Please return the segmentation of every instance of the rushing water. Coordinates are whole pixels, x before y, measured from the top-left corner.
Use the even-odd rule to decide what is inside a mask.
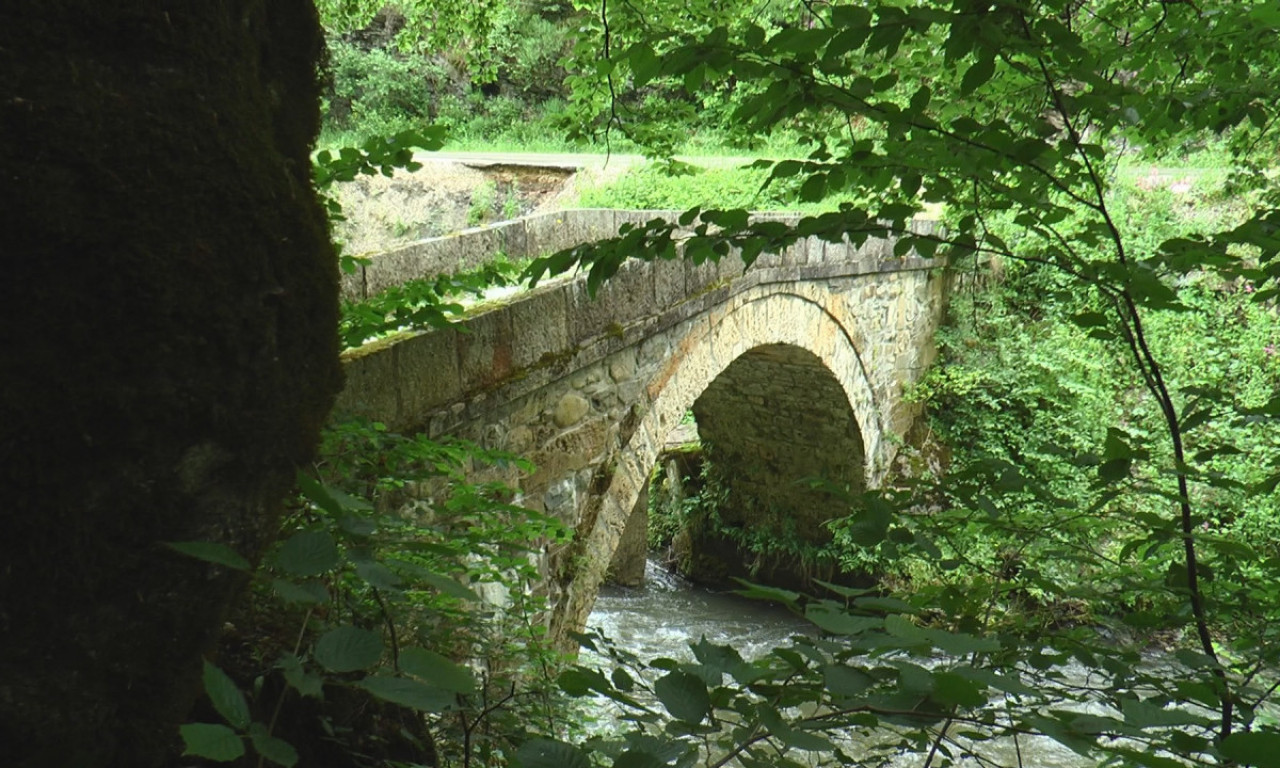
[[[705,636],[712,643],[733,645],[745,658],[755,658],[773,647],[784,644],[792,634],[813,632],[813,625],[780,607],[726,593],[715,592],[696,586],[649,561],[646,567],[646,584],[635,588],[607,586],[602,589],[588,621],[588,627],[599,629],[621,647],[646,660],[660,657],[693,660],[687,644]]]
[[[602,589],[587,625],[600,630],[617,646],[647,661],[662,657],[691,662],[693,656],[688,644],[705,636],[711,643],[730,644],[745,658],[756,658],[798,634],[813,634],[814,626],[782,608],[731,594],[705,590],[669,573],[650,561],[646,570],[646,585],[635,588],[608,586]],[[1096,764],[1048,737],[1024,737],[1016,742],[1010,737],[985,743],[980,749],[991,765],[1020,766],[1024,768],[1087,768]],[[924,765],[925,755],[904,753],[889,761],[893,768]],[[862,735],[850,734],[843,747],[856,755]],[[598,664],[608,673],[609,661],[585,652],[583,662]],[[1086,705],[1083,710],[1103,715],[1107,708]],[[955,765],[978,766],[978,761],[962,758]],[[1082,681],[1085,676],[1084,669],[1079,670]]]

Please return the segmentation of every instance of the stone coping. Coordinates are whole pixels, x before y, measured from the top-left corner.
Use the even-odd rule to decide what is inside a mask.
[[[395,430],[443,434],[503,402],[509,402],[757,286],[891,272],[926,270],[942,266],[941,261],[913,256],[894,257],[891,240],[872,238],[859,247],[847,242],[830,243],[813,237],[798,241],[781,253],[761,255],[749,270],[732,252],[718,262],[695,265],[682,259],[628,262],[591,298],[587,293],[585,276],[545,284],[478,308],[448,328],[402,333],[342,353],[347,382],[333,412],[340,418],[355,416],[379,420]],[[620,224],[678,215],[670,211],[573,210],[508,222],[475,234],[428,240],[381,256],[362,271],[365,288],[411,270],[416,278],[439,252],[437,242],[451,245],[456,270],[480,258],[477,243],[505,238],[523,228],[523,243],[541,243],[521,255],[549,253],[592,240],[615,235]],[[913,232],[934,232],[935,222],[913,222]]]
[[[676,210],[567,209],[559,211],[532,215],[487,226],[468,229],[443,237],[428,238],[372,256],[368,264],[358,266],[354,273],[341,275],[341,298],[356,301],[369,298],[391,287],[419,278],[479,269],[500,253],[513,260],[544,256],[585,243],[617,236],[619,227],[627,223],[640,225],[653,219],[675,220],[684,212]],[[798,213],[754,213],[753,218],[797,222],[802,217]],[[921,221],[921,225],[932,227],[932,223]]]
[[[537,214],[488,226],[468,229],[448,236],[425,239],[373,256],[368,264],[359,267],[355,273],[342,276],[342,299],[359,300],[371,297],[390,287],[418,278],[478,269],[501,253],[514,260],[550,254],[587,242],[616,235],[618,226],[637,212],[617,211],[610,209],[569,209],[549,213]],[[655,211],[647,218],[673,216],[670,211]]]

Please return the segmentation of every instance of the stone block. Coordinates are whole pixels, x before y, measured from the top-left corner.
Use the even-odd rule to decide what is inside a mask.
[[[522,295],[508,306],[513,336],[512,353],[512,364],[517,371],[543,361],[546,356],[560,356],[570,351],[567,295],[570,290],[566,284],[543,287]]]
[[[639,495],[632,511],[628,518],[612,558],[607,576],[611,581],[626,586],[638,586],[643,583],[647,556],[648,484],[646,484]]]
[[[683,211],[671,209],[641,209],[639,210],[620,210],[616,212],[615,233],[625,224],[631,224],[637,226],[643,225],[655,220],[676,223]]]
[[[558,427],[565,428],[577,424],[591,410],[591,404],[586,398],[575,392],[568,392],[561,397],[556,406],[553,413],[553,420]]]
[[[856,258],[869,266],[876,266],[889,259],[893,258],[893,240],[881,237],[870,237],[857,251]]]
[[[683,302],[686,297],[685,286],[685,266],[682,259],[660,260],[652,262],[654,289],[654,304],[657,311],[662,312],[670,309]]]
[[[716,285],[720,279],[717,264],[710,262],[705,262],[701,264],[695,264],[691,261],[683,258],[683,253],[679,261],[684,264],[685,280],[685,300],[692,298]]]
[[[492,225],[489,229],[498,235],[499,241],[498,247],[495,253],[499,252],[514,260],[523,258],[528,255],[527,250],[528,243],[525,218],[505,221]]]
[[[617,232],[614,211],[605,209],[572,209],[525,218],[526,242],[526,254],[531,257],[545,256],[580,244],[615,236]]]
[[[739,248],[733,247],[729,253],[723,256],[715,263],[717,279],[721,281],[737,279],[745,273],[746,268]]]
[[[365,287],[365,266],[357,265],[354,272],[350,273],[340,271],[340,299],[348,301],[359,301],[366,298]]]
[[[623,264],[616,274],[602,285],[594,298],[588,294],[586,280],[581,278],[569,284],[568,303],[568,316],[571,343],[579,344],[606,335],[621,337],[628,326],[654,313],[653,269],[649,263],[629,260]]]
[[[765,251],[759,254],[754,262],[749,269],[753,270],[768,269],[791,265],[795,263],[795,259],[792,253],[796,246],[794,245],[776,252]]]
[[[429,277],[458,270],[456,245],[453,238],[436,238],[415,243],[374,256],[365,269],[365,286],[366,296],[372,296],[389,288],[418,278]]]
[[[641,340],[638,350],[638,365],[640,369],[647,370],[666,360],[671,355],[671,337],[667,332]]]
[[[824,243],[819,237],[810,236],[798,241],[788,251],[788,258],[795,266],[801,266],[819,262],[824,248]]]
[[[635,378],[637,368],[636,361],[636,352],[634,348],[628,348],[612,356],[608,361],[608,368],[611,380],[616,383],[621,383]]]
[[[463,394],[458,364],[458,333],[452,327],[423,332],[402,340],[397,347],[397,357],[400,397],[406,422],[418,425],[431,412],[458,402]]]
[[[458,324],[459,332],[457,336],[458,361],[462,390],[469,393],[491,388],[509,377],[514,370],[511,315],[507,307],[497,309],[467,317],[462,323]]]
[[[400,405],[398,387],[397,350],[388,342],[349,351],[343,354],[342,360],[345,377],[345,386],[338,396],[333,409],[332,420],[339,422],[348,419],[366,419],[383,422],[396,427],[402,426],[399,420]]]
[[[837,242],[824,242],[820,264],[845,264],[853,262],[856,250],[847,237]]]
[[[443,243],[448,243],[454,255],[457,266],[448,271],[473,271],[494,260],[502,250],[505,242],[504,235],[498,229],[489,227],[479,227],[464,230],[447,238],[441,239]]]
[[[529,457],[536,464],[536,471],[529,481],[531,487],[550,482],[571,472],[593,467],[605,453],[608,424],[606,419],[598,418],[589,420],[574,428],[558,435],[543,445]]]

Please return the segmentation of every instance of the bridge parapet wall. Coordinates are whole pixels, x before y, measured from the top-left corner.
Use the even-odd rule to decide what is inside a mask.
[[[382,421],[394,430],[438,435],[454,432],[462,424],[490,413],[502,402],[517,398],[721,303],[733,295],[761,285],[817,281],[932,269],[940,265],[935,260],[892,257],[891,242],[873,238],[860,247],[808,237],[779,254],[763,254],[748,271],[736,254],[698,266],[682,260],[627,263],[590,298],[584,278],[555,281],[489,306],[478,307],[451,328],[399,334],[344,353],[347,384],[334,411],[340,416],[360,416]],[[678,211],[622,211],[582,209],[504,223],[525,225],[527,242],[547,243],[561,249],[614,235],[621,224],[676,217]],[[453,243],[464,255],[452,257],[477,267],[483,263],[480,246],[509,235],[478,232],[473,235],[434,239],[377,257],[362,273],[362,285],[390,284],[428,275],[440,262],[436,248]],[[920,231],[932,231],[933,222],[917,222]],[[883,316],[876,323],[894,323],[895,318]]]
[[[376,255],[342,280],[342,298],[350,301],[368,298],[388,288],[417,278],[475,270],[502,254],[514,260],[551,254],[580,244],[616,235],[622,223],[646,221],[652,218],[675,219],[679,211],[623,211],[611,209],[569,209],[532,215],[483,227],[470,228],[448,236],[428,238]]]

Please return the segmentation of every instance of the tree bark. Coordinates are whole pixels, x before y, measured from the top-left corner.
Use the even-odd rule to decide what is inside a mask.
[[[161,764],[177,745],[177,727],[199,693],[200,656],[212,646],[242,575],[173,553],[163,541],[222,541],[255,562],[277,531],[279,512],[297,466],[309,458],[341,380],[337,338],[337,272],[325,220],[310,185],[309,152],[318,127],[317,68],[324,42],[310,0],[112,0],[5,0],[0,12],[0,213],[4,270],[0,277],[0,667],[0,747],[9,766],[148,766]]]

